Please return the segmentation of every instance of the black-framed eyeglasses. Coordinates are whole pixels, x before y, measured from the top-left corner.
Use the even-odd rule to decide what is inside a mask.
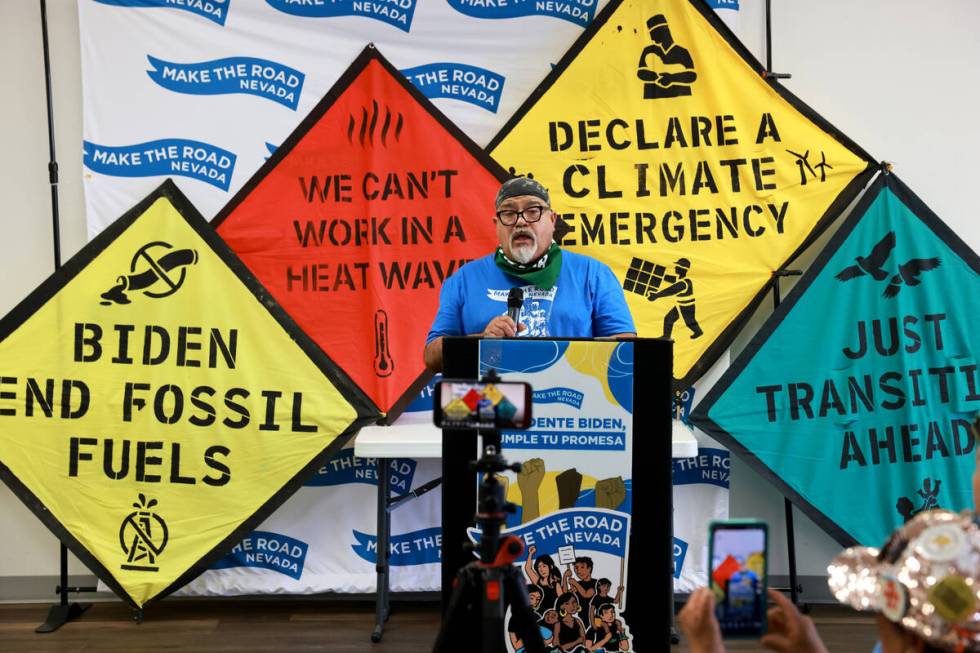
[[[519,218],[523,217],[526,223],[533,223],[539,221],[544,213],[548,208],[541,205],[533,205],[527,207],[521,211],[509,210],[496,211],[496,216],[504,226],[512,226],[516,224]]]

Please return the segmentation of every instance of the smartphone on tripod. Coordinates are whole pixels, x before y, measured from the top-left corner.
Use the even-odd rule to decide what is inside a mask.
[[[445,429],[463,430],[526,429],[531,425],[531,389],[529,384],[521,382],[502,382],[442,379],[435,387],[433,406],[433,419],[436,426]]]
[[[524,553],[524,542],[514,535],[501,535],[507,513],[515,511],[515,506],[507,502],[498,475],[505,471],[521,472],[521,463],[508,463],[502,454],[500,429],[527,429],[531,423],[531,389],[528,383],[506,383],[492,370],[479,381],[443,379],[435,388],[433,418],[436,425],[444,429],[478,431],[482,439],[481,457],[470,468],[481,476],[475,522],[480,532],[479,544],[474,549],[480,556],[459,570],[433,650],[434,653],[454,653],[477,650],[481,653],[505,653],[509,629],[522,644],[525,653],[546,653],[537,616],[532,609],[526,583],[520,569],[514,564]],[[504,623],[508,608],[511,615],[509,623]]]

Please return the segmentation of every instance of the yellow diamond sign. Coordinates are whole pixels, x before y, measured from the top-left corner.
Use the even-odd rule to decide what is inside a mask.
[[[172,183],[168,182],[116,221],[0,322],[0,477],[96,574],[122,597],[141,607],[190,581],[274,509],[361,426],[380,417],[379,412],[280,309]]]
[[[487,148],[495,159],[516,174],[533,176],[551,190],[552,204],[564,224],[555,230],[563,247],[594,256],[610,265],[622,284],[640,336],[672,338],[675,342],[674,375],[678,387],[691,384],[720,354],[770,286],[774,273],[783,268],[839,213],[872,176],[871,157],[785,89],[764,77],[762,68],[706,4],[695,0],[612,0]]]

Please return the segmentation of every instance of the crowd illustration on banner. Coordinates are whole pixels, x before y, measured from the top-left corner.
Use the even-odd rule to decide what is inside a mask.
[[[608,578],[597,575],[593,559],[588,556],[575,556],[574,551],[558,550],[559,555],[568,557],[570,561],[562,573],[551,554],[537,555],[537,547],[530,545],[523,568],[531,605],[547,650],[577,653],[597,651],[632,651],[628,627],[620,617],[619,610],[624,590],[622,579],[612,595],[613,582]],[[509,622],[508,633],[512,650],[519,651],[525,646]]]

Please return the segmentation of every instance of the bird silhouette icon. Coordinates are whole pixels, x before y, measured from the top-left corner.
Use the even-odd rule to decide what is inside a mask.
[[[896,243],[896,237],[894,231],[889,231],[873,248],[867,257],[861,256],[856,257],[857,265],[852,265],[845,268],[834,277],[843,282],[851,279],[869,274],[876,280],[881,281],[888,278],[889,274],[882,267],[889,256]]]
[[[925,259],[911,259],[905,263],[900,265],[898,271],[891,279],[883,294],[884,297],[891,298],[895,297],[900,291],[903,285],[912,286],[917,286],[922,282],[918,277],[923,272],[931,270],[941,265],[941,260],[937,257]]]

